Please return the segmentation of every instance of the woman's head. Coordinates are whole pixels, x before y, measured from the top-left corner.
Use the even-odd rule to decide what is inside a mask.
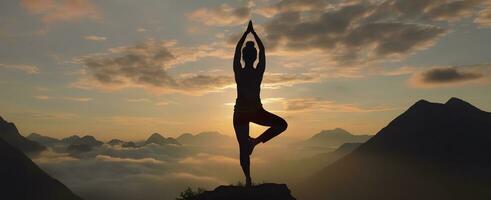
[[[250,64],[254,63],[257,57],[257,51],[255,47],[253,46],[255,45],[254,42],[250,41],[248,41],[247,43],[246,41],[246,46],[242,49],[243,59],[245,63],[249,63]]]

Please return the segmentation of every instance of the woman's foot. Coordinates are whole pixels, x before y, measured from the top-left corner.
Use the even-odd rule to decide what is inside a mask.
[[[249,138],[249,146],[250,144],[249,149],[249,155],[251,155],[256,145],[259,143],[258,139],[250,137]]]
[[[251,187],[252,185],[252,181],[250,177],[246,177],[246,180],[245,187]]]

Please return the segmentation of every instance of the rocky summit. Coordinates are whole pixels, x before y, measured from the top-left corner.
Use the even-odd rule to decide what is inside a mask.
[[[291,194],[286,184],[263,183],[265,184],[256,185],[251,187],[235,186],[218,186],[215,190],[211,191],[206,191],[199,195],[194,199],[199,200],[260,200],[296,200]]]

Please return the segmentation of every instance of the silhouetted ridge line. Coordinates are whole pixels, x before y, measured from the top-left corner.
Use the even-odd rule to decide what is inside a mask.
[[[442,199],[469,199],[486,200],[491,199],[491,155],[491,114],[480,110],[468,103],[456,98],[452,98],[445,104],[433,103],[423,100],[417,102],[381,130],[372,138],[352,152],[298,185],[297,189],[299,198],[307,200],[322,199],[348,200],[367,199],[387,200],[392,199],[404,200],[421,199],[425,200]]]
[[[181,145],[177,140],[171,137],[166,138],[161,135],[158,133],[154,133],[145,141],[145,145],[153,143],[159,145],[171,145],[169,144],[176,145]]]
[[[2,118],[0,121],[0,139],[2,139],[14,147],[17,148],[23,152],[29,154],[37,154],[46,149],[46,147],[36,142],[30,140],[21,135],[18,130],[14,123],[13,123],[6,121]]]
[[[80,200],[80,198],[74,194],[65,186],[57,180],[51,177],[41,169],[26,156],[21,152],[0,138],[0,175],[1,199],[24,199],[29,200],[33,199],[40,200]]]

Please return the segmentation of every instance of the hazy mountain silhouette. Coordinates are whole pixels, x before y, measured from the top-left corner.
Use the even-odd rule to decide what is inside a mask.
[[[431,103],[423,100],[419,101],[391,122],[368,141],[349,154],[298,185],[295,194],[302,199],[333,199],[337,200],[372,199],[386,200],[395,199],[403,200],[418,199],[491,199],[491,155],[490,143],[491,145],[491,113],[482,111],[468,103],[456,98],[451,98],[446,104]]]
[[[113,139],[108,142],[106,143],[112,146],[121,145],[125,142],[124,141],[117,139]]]
[[[61,142],[68,145],[72,144],[77,141],[81,139],[80,138],[78,135],[74,135],[72,136],[71,136],[64,138],[61,139]]]
[[[265,184],[255,185],[249,188],[241,186],[218,186],[215,190],[211,191],[206,191],[196,197],[190,199],[201,200],[296,200],[290,193],[290,191],[286,185],[282,184],[264,183]]]
[[[166,138],[161,135],[158,133],[153,133],[144,143],[145,145],[153,143],[155,144],[162,145],[171,145],[169,144],[177,145],[181,145],[177,140],[171,137]]]
[[[33,199],[40,200],[52,200],[56,199],[71,200],[79,200],[80,198],[74,194],[65,186],[57,180],[51,177],[41,169],[20,151],[13,147],[2,139],[0,139],[0,175],[1,199],[8,199],[29,200]]]
[[[280,181],[297,182],[306,178],[310,176],[314,173],[319,171],[329,165],[343,157],[354,150],[363,143],[347,143],[334,150],[329,152],[317,153],[313,155],[298,159],[293,159],[296,157],[292,155],[290,159],[285,159],[275,160],[274,168],[270,168],[274,170],[274,174],[280,175],[279,179]],[[262,172],[258,172],[267,177],[271,172],[267,170],[268,171]],[[288,179],[283,179],[283,177],[288,177]],[[273,177],[271,178],[278,179],[277,177]]]
[[[340,128],[335,128],[337,129],[329,130],[324,130],[303,142],[303,145],[311,146],[334,147],[338,147],[345,143],[362,143],[366,141],[372,137],[371,135],[354,135],[345,130]]]
[[[117,139],[113,139],[106,143],[112,146],[116,146],[120,145],[121,147],[130,148],[135,148],[139,146],[137,145],[135,145],[137,144],[131,141],[127,142]]]
[[[104,143],[96,139],[95,137],[88,135],[81,137],[77,136],[79,135],[76,135],[65,138],[64,137],[61,141],[66,144],[69,145],[87,145],[93,147],[100,146],[104,144]]]
[[[38,143],[25,138],[24,136],[20,135],[20,134],[14,123],[9,122],[5,121],[1,116],[0,118],[0,139],[2,139],[6,142],[24,152],[29,154],[38,153],[46,149],[46,147]]]
[[[340,154],[344,155],[353,151],[357,148],[363,144],[364,143],[345,143],[342,145],[333,152],[332,153]]]
[[[176,138],[181,144],[199,146],[211,146],[209,145],[216,146],[234,144],[234,139],[226,135],[221,134],[218,132],[202,132],[195,135],[188,133],[183,134]]]
[[[62,141],[61,140],[47,136],[42,135],[37,133],[31,133],[31,134],[26,137],[26,138],[30,140],[46,146],[50,146],[58,144]]]
[[[88,135],[81,137],[80,138],[77,134],[66,138],[64,138],[60,141],[66,146],[66,151],[70,153],[71,153],[72,156],[78,155],[77,154],[91,151],[93,148],[98,147],[104,144],[104,143],[96,139],[95,137]]]

